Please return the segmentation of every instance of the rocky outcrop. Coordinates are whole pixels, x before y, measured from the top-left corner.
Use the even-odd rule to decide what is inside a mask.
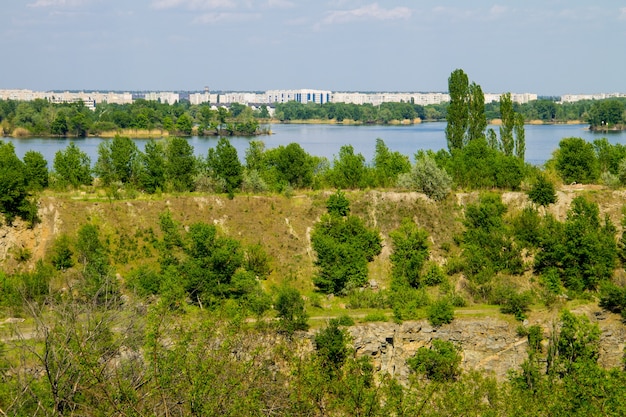
[[[451,341],[462,348],[462,369],[467,370],[478,370],[487,372],[499,379],[504,379],[510,370],[517,370],[527,356],[527,339],[517,335],[517,328],[519,324],[496,318],[457,318],[450,324],[439,327],[433,327],[426,321],[413,321],[400,324],[392,323],[371,323],[352,326],[348,330],[353,340],[353,346],[358,356],[365,355],[371,358],[377,371],[391,374],[402,382],[407,382],[410,370],[405,362],[422,346],[429,347],[433,339]],[[599,363],[606,368],[621,366],[626,336],[626,327],[617,320],[602,319],[607,316],[592,314],[591,320],[597,322],[602,332]],[[552,321],[539,323],[544,330],[545,338],[550,335],[554,326]]]

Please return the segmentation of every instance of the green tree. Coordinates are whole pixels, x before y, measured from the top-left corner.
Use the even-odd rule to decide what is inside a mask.
[[[440,326],[444,324],[448,324],[452,322],[454,318],[454,308],[446,298],[443,298],[436,301],[432,304],[428,306],[427,311],[427,316],[430,323],[434,326]]]
[[[337,320],[331,320],[326,327],[322,329],[316,334],[315,339],[316,353],[324,369],[331,375],[339,371],[344,364],[348,355],[347,340],[348,338],[345,332],[340,328]]]
[[[56,116],[52,123],[50,127],[50,131],[53,135],[62,136],[66,136],[69,130],[67,119],[66,115],[62,112],[59,112]]]
[[[452,179],[446,171],[438,166],[436,162],[430,155],[424,154],[419,154],[416,159],[416,162],[407,173],[400,174],[398,178],[398,186],[424,193],[430,198],[436,201],[443,200],[450,192],[452,184]]]
[[[464,73],[462,69],[456,69],[451,74],[448,80],[448,89],[450,96],[450,105],[448,106],[446,118],[447,124],[445,131],[448,147],[450,153],[463,147],[465,137],[469,124],[469,83],[468,76]]]
[[[617,260],[617,244],[615,238],[615,228],[608,218],[601,222],[597,203],[590,202],[581,195],[573,199],[564,224],[555,224],[551,227],[549,222],[540,240],[540,248],[535,257],[535,272],[542,273],[554,268],[565,286],[574,291],[592,290],[597,288],[598,284],[608,279],[612,276]]]
[[[175,126],[176,130],[182,134],[187,136],[191,135],[193,128],[193,121],[189,114],[184,113],[177,118]]]
[[[469,121],[467,136],[467,143],[475,139],[485,136],[485,130],[487,127],[487,121],[485,111],[484,95],[480,86],[473,82],[469,85],[469,111],[468,115]]]
[[[376,143],[374,159],[374,173],[377,185],[381,187],[386,187],[393,186],[397,182],[398,176],[409,171],[411,166],[408,157],[397,152],[391,152],[382,139],[377,138]]]
[[[556,192],[554,184],[550,181],[544,173],[539,173],[535,181],[532,185],[530,190],[527,193],[528,197],[534,204],[545,207],[556,202],[557,198]]]
[[[93,179],[91,173],[90,160],[89,156],[78,148],[74,142],[70,142],[70,144],[64,149],[56,152],[53,164],[54,169],[61,186],[69,185],[73,187],[77,187],[81,185],[91,185]]]
[[[150,140],[145,144],[144,153],[139,155],[139,167],[138,178],[140,186],[148,193],[154,193],[158,189],[164,190],[166,178],[166,159],[165,150],[161,143]]]
[[[51,251],[51,262],[54,267],[58,270],[64,270],[70,268],[74,265],[73,255],[73,251],[71,249],[70,239],[67,235],[63,234],[56,239],[53,244]]]
[[[353,145],[343,145],[340,149],[338,158],[334,158],[333,166],[329,174],[329,181],[333,187],[345,189],[352,189],[361,188],[366,185],[367,177],[366,179],[367,168],[365,164],[365,159],[361,153],[355,155]]]
[[[194,178],[196,174],[196,159],[193,152],[193,148],[185,138],[173,137],[167,143],[165,149],[165,177],[171,184],[174,191],[192,191],[194,184]]]
[[[236,149],[227,138],[220,138],[216,147],[208,150],[207,166],[217,178],[222,179],[226,185],[226,192],[232,196],[237,188],[241,186],[242,180],[243,168],[239,160]]]
[[[16,156],[13,144],[0,141],[0,212],[4,214],[9,223],[11,222],[14,217],[22,212],[25,204],[27,203],[28,191],[28,182],[25,164]]]
[[[451,342],[437,339],[433,339],[431,348],[420,347],[412,358],[407,360],[409,367],[414,371],[424,375],[431,380],[439,382],[443,382],[455,380],[460,374],[461,355],[459,353],[460,349]]]
[[[348,216],[350,212],[349,201],[341,190],[337,190],[336,192],[327,199],[326,205],[327,211],[330,215],[334,215],[343,217]]]
[[[514,133],[515,123],[516,125],[515,113],[510,93],[506,93],[500,96],[500,107],[501,121],[500,132],[501,150],[505,155],[510,156],[514,155],[515,146]]]
[[[340,293],[347,289],[355,288],[363,285],[367,278],[367,265],[382,249],[379,233],[366,227],[362,220],[358,217],[349,215],[340,216],[347,211],[343,209],[336,213],[333,209],[330,214],[325,214],[314,227],[311,238],[313,248],[317,254],[315,264],[318,270],[313,280],[318,289],[325,293]],[[335,207],[331,203],[330,208]]]
[[[547,367],[547,373],[561,376],[562,377],[575,370],[576,365],[585,362],[595,364],[599,356],[599,344],[600,330],[597,324],[592,324],[586,316],[576,316],[567,310],[563,310],[560,318],[561,324],[560,330],[551,338],[548,350]]]
[[[554,158],[557,171],[565,183],[571,183],[576,182],[581,183],[591,183],[597,180],[599,176],[599,169],[597,157],[594,151],[593,145],[580,138],[571,137],[562,139],[559,143],[559,147],[555,152]]]
[[[274,305],[278,316],[280,329],[288,334],[293,334],[295,331],[308,329],[308,316],[305,309],[305,304],[299,291],[294,288],[286,286],[283,286],[279,288]]]
[[[514,132],[515,134],[515,156],[522,161],[524,161],[525,157],[526,146],[525,141],[524,116],[520,113],[516,113],[515,116]]]
[[[419,228],[412,220],[405,218],[399,228],[390,233],[393,249],[390,259],[392,267],[391,272],[394,285],[408,285],[412,287],[417,288],[421,286],[421,271],[429,255],[428,235],[424,230]]]
[[[48,163],[40,152],[30,150],[25,153],[23,160],[25,168],[25,173],[29,189],[36,190],[41,190],[47,188],[49,180]]]
[[[523,270],[523,266],[520,248],[515,244],[508,231],[504,222],[504,215],[507,210],[499,195],[490,193],[481,195],[479,204],[471,204],[466,207],[464,223],[466,229],[463,233],[462,240],[463,257],[465,262],[465,272],[476,284],[483,284],[489,281],[496,272],[506,272],[519,275]]]

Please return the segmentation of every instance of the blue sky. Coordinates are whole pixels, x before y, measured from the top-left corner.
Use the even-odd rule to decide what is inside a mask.
[[[131,0],[11,0],[2,3],[0,30],[0,88],[139,90],[200,90],[206,85],[213,90],[253,90],[311,88],[345,91],[447,91],[447,78],[455,68],[461,68],[487,92],[532,92],[543,96],[575,93],[626,92],[626,2],[619,0],[528,0],[520,1],[454,0],[427,1],[415,0]]]

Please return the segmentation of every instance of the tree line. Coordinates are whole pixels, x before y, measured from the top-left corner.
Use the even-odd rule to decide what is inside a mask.
[[[262,133],[258,121],[270,119],[270,113],[266,105],[256,110],[242,104],[232,103],[229,108],[221,107],[214,111],[209,104],[191,105],[187,100],[168,105],[155,101],[137,100],[131,104],[98,104],[93,112],[80,103],[70,103],[54,104],[42,98],[31,101],[0,100],[0,133],[7,135],[33,135],[67,137],[80,137],[124,129],[159,130],[178,135],[230,135],[253,136]],[[421,120],[430,121],[446,120],[450,109],[454,112],[454,103],[433,104],[424,106],[406,102],[394,103],[383,103],[379,105],[342,103],[306,104],[294,102],[276,104],[275,117],[278,121],[317,120],[342,122],[348,120],[365,124],[387,124],[392,122]],[[498,119],[512,110],[521,117],[523,122],[538,120],[548,123],[582,121],[590,124],[591,128],[599,130],[620,129],[626,122],[626,99],[584,100],[572,103],[558,103],[553,99],[542,98],[528,103],[520,104],[504,100],[484,104],[483,110],[487,120]]]
[[[169,104],[139,99],[130,104],[117,104],[99,103],[92,112],[80,102],[55,104],[43,99],[29,101],[0,100],[0,133],[7,135],[33,135],[63,137],[80,137],[127,129],[150,130],[156,129],[180,136],[189,136],[193,134],[201,136],[220,135],[229,135],[252,136],[262,133],[259,127],[259,119],[269,117],[266,106],[254,111],[245,105],[233,104],[229,108],[221,107],[213,110],[209,104],[192,105],[187,101]]]

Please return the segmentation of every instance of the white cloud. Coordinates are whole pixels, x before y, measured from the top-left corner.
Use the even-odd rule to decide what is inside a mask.
[[[489,11],[489,16],[492,18],[497,18],[507,13],[508,12],[508,8],[504,6],[497,5],[493,5]]]
[[[357,20],[382,20],[405,19],[409,18],[412,13],[411,9],[404,7],[397,7],[390,9],[381,8],[377,3],[373,3],[359,8],[348,10],[338,10],[329,12],[322,22],[324,24],[331,24],[344,23]]]
[[[199,24],[212,24],[222,22],[240,22],[254,20],[258,19],[262,16],[260,14],[244,13],[234,13],[220,12],[218,13],[206,13],[199,16],[194,19],[192,23]]]
[[[90,0],[38,0],[34,3],[29,3],[28,6],[36,8],[45,7],[73,7],[82,6],[83,4],[87,4]]]
[[[205,10],[216,9],[231,8],[235,7],[235,2],[232,0],[154,0],[151,6],[156,9],[167,9],[181,7],[191,10]]]
[[[291,8],[295,6],[295,5],[292,1],[286,0],[268,0],[266,4],[266,7],[271,8]]]
[[[618,19],[621,20],[626,20],[626,7],[624,7],[619,10],[620,11]]]

